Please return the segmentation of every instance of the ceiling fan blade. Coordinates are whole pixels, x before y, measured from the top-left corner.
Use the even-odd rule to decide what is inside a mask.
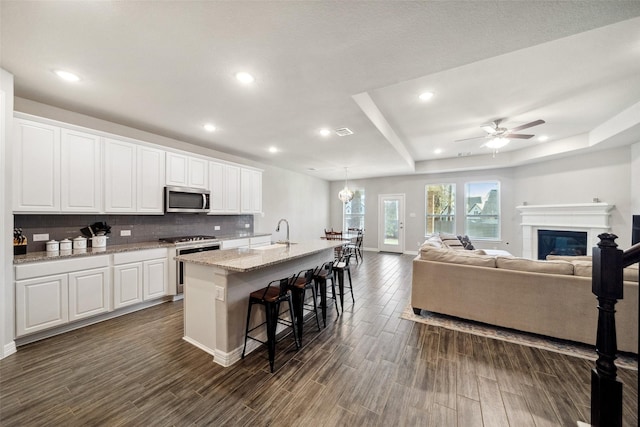
[[[533,137],[535,135],[529,134],[507,134],[502,137],[509,139],[529,139]]]
[[[473,140],[480,139],[484,139],[488,137],[486,136],[480,136],[476,137],[468,138],[456,140],[453,142],[459,142]]]
[[[543,120],[537,120],[523,125],[522,125],[512,128],[508,131],[513,132],[532,127],[543,124],[546,122]]]

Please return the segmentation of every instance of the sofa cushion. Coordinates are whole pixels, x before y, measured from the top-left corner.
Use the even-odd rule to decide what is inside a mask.
[[[584,255],[580,256],[558,255],[551,255],[551,254],[546,256],[547,261],[548,260],[562,260],[570,262],[577,261],[590,261],[592,260],[592,256]]]
[[[592,277],[592,262],[580,260],[576,260],[571,262],[574,266],[574,275],[579,276],[588,277]],[[623,281],[638,282],[638,264],[635,264],[623,269]]]
[[[566,261],[558,260],[531,260],[523,258],[498,256],[496,259],[496,264],[497,268],[520,271],[526,271],[536,273],[543,273],[567,275],[574,275],[574,265]]]
[[[446,248],[438,249],[431,246],[426,246],[421,249],[420,253],[420,257],[422,260],[469,265],[495,268],[495,258],[490,256],[484,255],[484,251],[462,251],[447,249]]]

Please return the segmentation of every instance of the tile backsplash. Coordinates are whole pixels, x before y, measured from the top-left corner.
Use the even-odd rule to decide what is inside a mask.
[[[49,234],[49,239],[61,240],[67,238],[72,239],[82,234],[79,230],[96,222],[106,222],[111,228],[107,245],[115,245],[151,241],[155,241],[162,237],[190,235],[201,235],[228,236],[243,233],[253,233],[254,220],[253,215],[218,215],[212,216],[197,214],[167,213],[163,215],[35,215],[14,215],[14,227],[21,228],[28,241],[27,252],[45,251],[46,247],[45,241],[33,241],[33,234]],[[120,236],[122,230],[131,230],[131,236]],[[216,230],[217,225],[220,229]]]

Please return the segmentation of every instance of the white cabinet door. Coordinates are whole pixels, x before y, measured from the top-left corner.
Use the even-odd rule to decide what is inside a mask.
[[[171,186],[188,186],[189,181],[188,176],[189,161],[187,156],[171,152],[167,152],[166,157],[166,185]]]
[[[261,213],[262,209],[262,172],[257,170],[241,168],[241,213]]]
[[[207,160],[199,158],[189,157],[189,166],[188,175],[189,179],[188,186],[191,187],[207,189],[209,184],[208,179],[208,167],[209,165]]]
[[[167,152],[166,157],[166,185],[171,186],[176,186],[200,188],[208,189],[208,161],[204,159],[171,152]]]
[[[60,274],[26,280],[16,281],[16,328],[17,336],[20,336],[68,323],[68,274]]]
[[[163,198],[163,192],[165,181],[165,151],[143,146],[138,146],[137,149],[137,212],[142,213],[164,213]]]
[[[100,137],[90,134],[61,128],[61,211],[68,212],[94,213],[102,211],[102,165]]]
[[[72,321],[104,313],[111,311],[111,284],[108,266],[103,268],[69,273],[69,320]]]
[[[17,212],[56,212],[60,210],[60,132],[58,127],[43,124],[22,119],[15,119],[14,124],[14,200],[13,209]]]
[[[209,162],[209,172],[210,180],[209,188],[211,192],[210,201],[210,213],[215,214],[236,214],[240,212],[240,168],[237,166],[215,162]]]
[[[136,146],[130,143],[113,139],[105,138],[105,212],[110,213],[132,213],[136,212],[137,185],[136,184]]]
[[[160,259],[145,261],[143,263],[143,296],[144,300],[149,300],[167,295],[168,291],[168,263],[166,258]]]
[[[141,302],[143,301],[143,267],[141,261],[136,263],[119,265],[113,266],[113,288],[114,302],[113,307],[116,309]]]

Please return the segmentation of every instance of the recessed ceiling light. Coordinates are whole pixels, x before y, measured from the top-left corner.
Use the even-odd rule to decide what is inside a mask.
[[[237,72],[235,76],[237,80],[244,84],[250,84],[254,82],[255,78],[250,74],[246,72]]]
[[[430,91],[425,91],[427,92],[424,92],[419,95],[419,99],[422,101],[428,101],[434,97],[435,93]]]
[[[324,128],[322,129],[320,129],[319,134],[324,137],[330,136],[331,132],[329,129]]]
[[[434,152],[436,154],[440,154],[444,151],[442,149],[438,148],[439,149],[435,149]]]
[[[544,135],[543,135],[538,138],[538,139],[540,142],[544,142],[548,140],[549,138],[548,136]]]
[[[76,82],[80,80],[80,77],[73,73],[67,71],[61,70],[54,70],[54,73],[59,77],[64,80],[71,82]]]
[[[203,127],[206,131],[210,132],[214,132],[216,130],[216,126],[210,123],[208,123],[203,126]]]
[[[271,153],[277,153],[279,151],[277,147],[271,146],[273,147],[269,147],[268,151]]]

